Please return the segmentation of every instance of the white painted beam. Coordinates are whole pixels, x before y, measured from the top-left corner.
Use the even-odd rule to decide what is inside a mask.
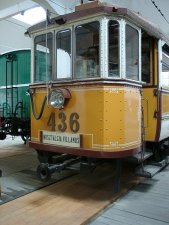
[[[38,6],[38,4],[32,1],[27,0],[25,1],[21,1],[19,2],[18,0],[18,3],[13,5],[12,4],[9,6],[5,8],[2,8],[2,5],[0,8],[0,20],[2,20],[8,18],[24,11],[31,8]]]
[[[64,5],[64,4],[61,3],[57,0],[43,0],[45,1],[37,0],[32,0],[37,3],[45,9],[47,9],[56,16],[57,15],[62,15],[66,13],[67,13],[67,9]]]

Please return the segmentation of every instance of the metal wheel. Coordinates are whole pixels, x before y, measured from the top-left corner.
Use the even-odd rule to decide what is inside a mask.
[[[6,133],[4,132],[0,132],[0,140],[5,140],[6,138]]]

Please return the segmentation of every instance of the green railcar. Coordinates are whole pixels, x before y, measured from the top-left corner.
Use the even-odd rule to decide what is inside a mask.
[[[21,136],[24,141],[30,136],[30,99],[27,93],[27,89],[29,88],[30,78],[30,59],[31,55],[30,50],[19,50],[0,55],[0,140],[5,139],[7,134],[14,136]]]

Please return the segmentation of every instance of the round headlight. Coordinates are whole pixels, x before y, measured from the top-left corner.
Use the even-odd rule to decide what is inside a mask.
[[[48,103],[49,101],[49,105],[55,108],[63,108],[64,102],[65,102],[65,98],[62,92],[58,90],[55,90],[51,92],[49,96]]]

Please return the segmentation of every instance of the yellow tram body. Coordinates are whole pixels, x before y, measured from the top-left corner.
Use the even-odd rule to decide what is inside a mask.
[[[157,118],[155,116],[155,111],[157,111],[157,107],[158,101],[157,103],[157,98],[154,94],[155,89],[153,88],[145,88],[143,94],[143,101],[144,115],[144,119],[145,135],[145,139],[148,141],[155,141],[156,137],[157,125]]]
[[[161,100],[160,98],[161,106],[161,113],[160,111],[161,117],[161,126],[160,128],[161,130],[159,138],[161,140],[166,139],[168,138],[169,126],[169,93],[164,91],[163,91],[160,96]]]
[[[123,9],[95,2],[77,7],[78,11],[52,19],[50,24],[42,23],[31,28],[27,31],[33,37],[32,82],[30,86],[30,91],[32,107],[31,122],[31,137],[30,146],[41,152],[56,154],[63,153],[92,158],[122,158],[134,155],[143,149],[144,142],[152,151],[169,137],[169,43],[169,39],[154,26],[137,14],[127,9]]]
[[[79,125],[79,129],[78,134],[80,134],[80,147],[82,152],[86,150],[93,151],[110,152],[110,153],[139,148],[141,142],[140,138],[141,134],[141,119],[140,103],[141,105],[140,90],[137,88],[128,86],[104,85],[80,85],[76,86],[67,87],[71,93],[71,98],[64,108],[60,110],[53,110],[51,106],[45,107],[44,113],[42,119],[37,121],[32,114],[31,122],[32,120],[31,127],[37,128],[32,130],[31,141],[40,142],[41,140],[41,131],[51,131],[55,130],[59,132],[59,124],[63,125],[59,118],[59,114],[64,112],[65,118],[66,129],[63,131],[70,134],[72,133],[69,125],[70,123],[70,117],[72,113],[77,113],[79,117],[78,121]],[[44,98],[47,94],[45,87],[36,90],[35,106],[39,111]],[[49,120],[52,112],[54,113],[55,127],[49,126]]]

